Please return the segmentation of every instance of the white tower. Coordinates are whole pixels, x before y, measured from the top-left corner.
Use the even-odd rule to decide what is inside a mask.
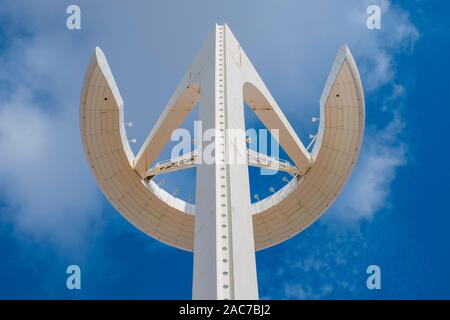
[[[349,176],[358,155],[364,128],[364,97],[358,71],[348,48],[343,46],[337,55],[320,101],[320,123],[312,152],[308,152],[285,117],[227,25],[217,24],[174,93],[160,118],[136,156],[131,151],[126,135],[123,117],[123,102],[103,52],[97,48],[87,73],[81,99],[81,131],[86,154],[101,189],[116,208],[132,223],[143,231],[159,240],[182,249],[194,250],[193,299],[258,299],[258,293],[255,257],[255,251],[281,242],[300,232],[318,218],[335,199]],[[215,161],[211,163],[202,162],[200,157],[205,146],[204,141],[197,141],[197,151],[151,166],[175,129],[179,127],[187,114],[199,103],[199,118],[204,129],[215,129]],[[293,161],[294,165],[247,149],[245,138],[244,100],[267,128],[279,130],[278,142]],[[251,205],[248,171],[248,165],[284,171],[292,174],[293,180],[269,197]],[[151,179],[155,176],[165,172],[187,168],[197,166],[195,205],[187,203],[166,192]],[[230,130],[244,133],[240,136],[230,135]]]
[[[215,163],[211,165],[204,162],[197,166],[196,191],[196,212],[194,253],[193,299],[258,299],[255,254],[248,173],[245,135],[233,141],[227,134],[228,129],[240,129],[245,132],[243,101],[243,80],[241,74],[239,45],[226,26],[217,26],[206,43],[199,59],[206,62],[198,80],[201,92],[199,118],[204,129],[216,128],[215,145]],[[241,157],[240,162],[229,158],[233,155]]]

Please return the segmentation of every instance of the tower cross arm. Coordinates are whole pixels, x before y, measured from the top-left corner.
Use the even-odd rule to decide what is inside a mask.
[[[241,49],[242,69],[242,73],[244,76],[244,99],[256,115],[268,130],[278,130],[278,137],[273,136],[286,152],[292,160],[300,173],[306,172],[313,163],[313,158],[307,150],[284,114],[250,61]]]
[[[151,131],[137,155],[133,163],[133,168],[140,176],[144,178],[145,174],[169,140],[171,135],[174,130],[180,127],[186,117],[198,103],[201,97],[201,86],[202,72],[211,59],[211,49],[214,45],[215,33],[211,32],[204,44],[194,59],[193,63],[188,69],[185,74],[164,110],[156,124]]]
[[[143,177],[150,166],[156,159],[170,138],[173,131],[174,130],[180,127],[187,115],[190,113],[197,103],[199,98],[199,86],[190,81],[190,73],[189,69],[185,76],[175,91],[153,129],[151,131],[137,155],[133,163],[133,167],[137,173]]]

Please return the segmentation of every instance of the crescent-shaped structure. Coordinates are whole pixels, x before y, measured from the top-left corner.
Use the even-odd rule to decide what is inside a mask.
[[[320,124],[312,152],[308,152],[291,126],[227,25],[217,25],[181,81],[138,154],[134,155],[130,148],[124,124],[123,101],[103,52],[97,47],[87,70],[81,97],[80,124],[84,148],[91,168],[102,191],[115,208],[131,223],[147,234],[169,245],[194,252],[193,299],[256,299],[258,295],[254,252],[277,244],[299,233],[316,220],[334,201],[344,186],[358,157],[364,130],[365,105],[362,85],[356,65],[348,47],[344,45],[337,53],[320,100]],[[197,163],[198,152],[152,166],[173,132],[198,103],[200,105],[199,116],[204,128],[216,128],[214,164]],[[278,142],[293,161],[293,165],[248,150],[244,138],[234,141],[225,133],[230,129],[245,129],[243,110],[245,101],[267,128],[279,130]],[[264,200],[251,204],[247,165],[279,169],[290,173],[294,178],[282,188]],[[197,165],[195,206],[166,192],[152,180],[155,175],[174,170]],[[228,162],[231,153],[240,158],[239,165]]]

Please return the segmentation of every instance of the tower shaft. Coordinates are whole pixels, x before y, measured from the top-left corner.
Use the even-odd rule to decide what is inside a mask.
[[[199,80],[201,89],[199,116],[204,132],[209,129],[215,129],[215,161],[211,164],[199,155],[196,180],[196,202],[194,248],[193,295],[193,299],[258,299],[258,292],[256,272],[255,251],[246,150],[243,93],[243,81],[241,71],[241,49],[236,39],[226,25],[221,26],[217,25],[203,51],[208,62],[204,66]],[[199,152],[205,152],[210,142],[202,140],[199,144]]]

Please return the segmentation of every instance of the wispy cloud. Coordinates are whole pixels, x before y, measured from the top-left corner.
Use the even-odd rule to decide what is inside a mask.
[[[412,52],[415,43],[420,37],[419,32],[410,20],[408,14],[400,8],[392,5],[389,1],[379,1],[382,7],[383,17],[383,31],[363,38],[360,44],[353,48],[362,76],[368,101],[383,101],[380,105],[366,104],[367,114],[380,117],[380,121],[368,118],[366,124],[366,132],[360,156],[354,171],[342,194],[321,220],[294,240],[285,248],[281,249],[282,255],[276,266],[276,272],[271,271],[269,266],[262,268],[261,275],[268,288],[265,298],[300,299],[318,299],[338,297],[361,298],[369,294],[365,286],[368,244],[361,230],[363,225],[368,225],[380,210],[395,204],[390,203],[391,186],[396,177],[399,168],[406,164],[408,159],[408,143],[404,139],[402,134],[406,124],[402,117],[402,106],[407,95],[407,85],[397,82],[395,58],[398,53]],[[364,19],[360,12],[352,14],[355,19]],[[369,99],[377,94],[377,99]]]
[[[369,92],[376,90],[385,85],[389,85],[395,76],[396,70],[396,66],[393,57],[393,53],[401,51],[411,52],[415,44],[420,37],[420,34],[416,27],[411,21],[408,13],[399,7],[394,5],[389,0],[371,1],[365,1],[366,6],[374,4],[378,4],[381,9],[382,30],[375,30],[368,34],[366,33],[364,39],[359,39],[360,43],[356,49],[357,53],[361,53],[361,65],[360,69],[365,80],[365,89]],[[366,15],[362,16],[359,12],[360,19],[367,19]]]
[[[397,113],[386,127],[380,131],[369,128],[366,137],[361,154],[353,174],[343,192],[330,212],[329,217],[336,218],[346,221],[354,221],[363,218],[370,219],[379,209],[389,205],[389,196],[391,183],[395,178],[397,169],[406,163],[406,158],[407,146],[399,137],[405,125]]]
[[[281,258],[276,262],[275,272],[271,269],[270,262],[266,263],[264,267],[259,269],[261,279],[265,284],[263,290],[266,299],[321,299],[332,298],[337,296],[350,298],[359,294],[364,287],[364,280],[365,272],[363,255],[366,248],[365,240],[357,229],[348,232],[344,230],[337,231],[330,228],[327,224],[320,223],[314,228],[310,229],[301,236],[301,241],[292,242],[289,246],[281,250]],[[311,245],[319,243],[321,245]]]
[[[13,225],[20,234],[61,249],[77,249],[82,245],[101,222],[102,207],[100,194],[88,169],[81,146],[78,122],[78,94],[82,83],[77,83],[77,79],[82,77],[83,70],[67,62],[77,60],[76,45],[70,39],[63,28],[47,29],[48,25],[41,19],[47,15],[46,23],[58,18],[53,8],[46,13],[37,7],[36,16],[28,10],[33,8],[18,8],[13,4],[6,7],[1,17],[8,17],[9,25],[2,25],[8,34],[15,35],[3,39],[5,45],[0,62],[0,153],[0,189],[1,199],[6,205],[1,212],[1,221]],[[21,24],[22,19],[27,21],[28,25]]]
[[[369,114],[381,116],[384,111],[383,116],[390,120],[383,126],[370,119],[366,119],[366,132],[360,156],[353,173],[343,192],[327,215],[325,221],[334,221],[338,219],[344,222],[356,222],[362,219],[371,219],[377,211],[388,206],[391,185],[399,168],[407,163],[407,143],[403,141],[402,132],[406,125],[402,117],[401,111],[403,103],[407,95],[407,88],[402,84],[396,82],[396,67],[393,61],[399,52],[412,52],[416,42],[420,37],[420,33],[411,21],[407,12],[387,1],[377,1],[382,10],[382,25],[383,31],[375,31],[375,36],[363,44],[365,52],[361,52],[359,67],[362,71],[362,75],[367,97],[374,95],[387,95],[382,99],[365,99],[369,101],[383,101],[382,105],[365,104]]]
[[[373,126],[367,129],[366,136],[358,163],[351,178],[336,202],[321,220],[298,237],[291,241],[289,246],[281,250],[282,258],[278,260],[277,271],[267,274],[269,268],[263,268],[263,277],[268,289],[265,298],[290,299],[328,299],[336,297],[361,298],[369,294],[365,285],[366,274],[365,270],[368,262],[366,251],[368,247],[367,241],[361,231],[362,225],[371,222],[377,212],[391,205],[390,200],[390,190],[398,169],[407,163],[407,144],[402,141],[402,132],[405,125],[398,112],[394,110],[392,118],[383,129],[378,129]],[[405,96],[403,90],[396,86],[392,94],[386,100],[397,103]]]
[[[37,240],[49,242],[57,247],[68,248],[76,248],[82,243],[91,227],[101,214],[101,201],[92,178],[84,173],[88,166],[80,165],[83,154],[78,139],[79,133],[71,123],[77,118],[77,112],[68,112],[68,108],[57,116],[48,115],[27,98],[16,96],[14,100],[2,104],[0,108],[0,150],[5,151],[0,153],[0,174],[2,181],[0,187],[2,198],[8,205],[4,219],[15,224],[17,230],[33,237]]]

